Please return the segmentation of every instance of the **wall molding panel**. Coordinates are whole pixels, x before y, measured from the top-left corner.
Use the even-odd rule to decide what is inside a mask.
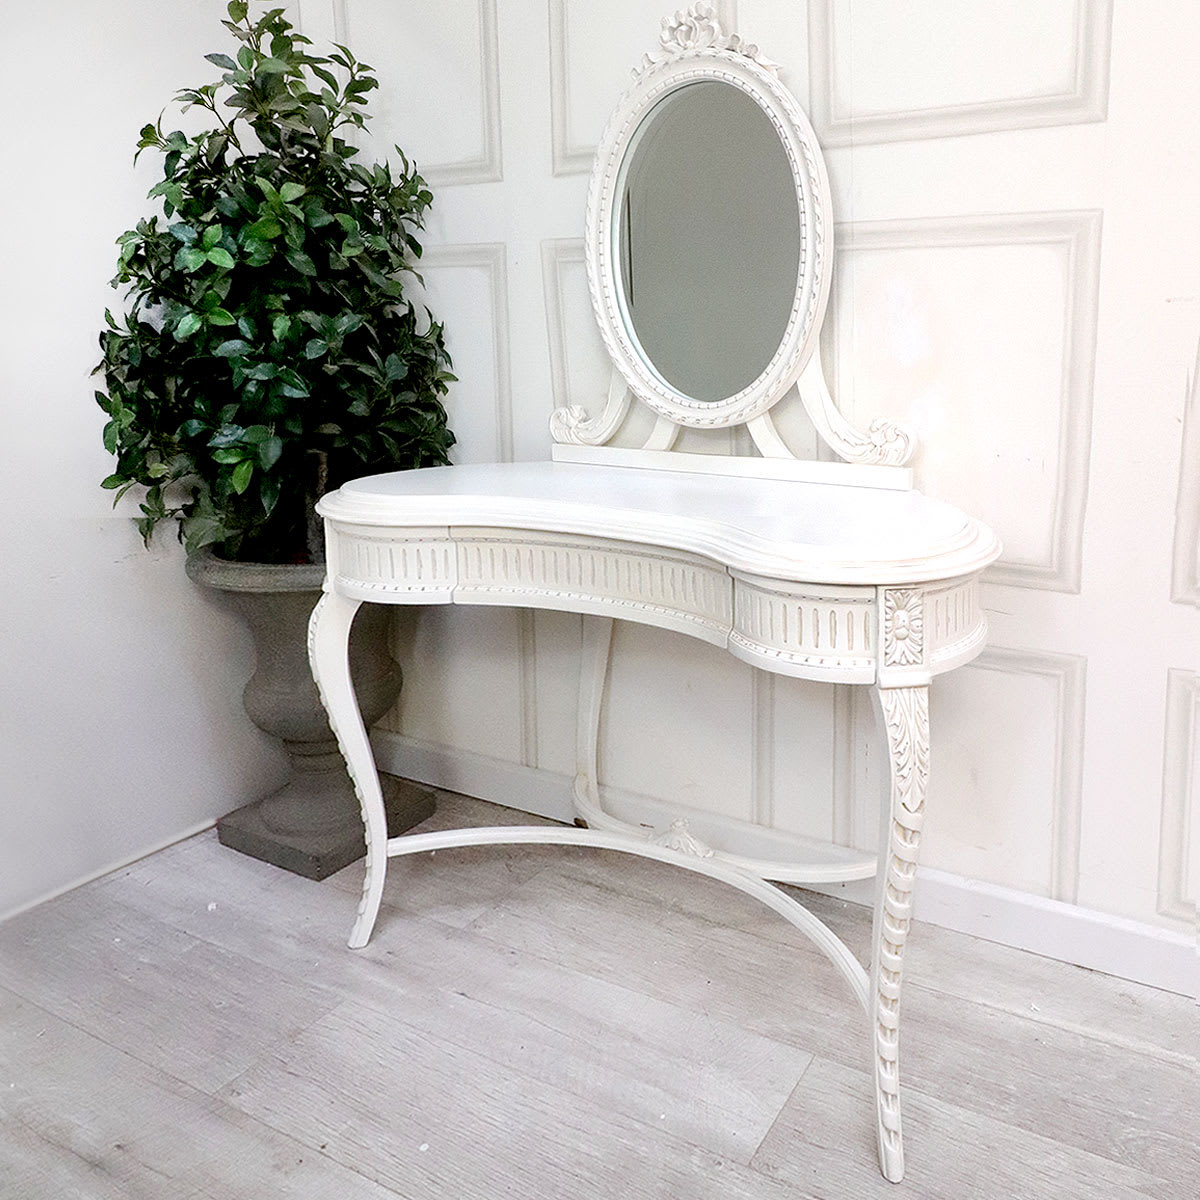
[[[1062,254],[1064,275],[1063,350],[1059,383],[1059,432],[1049,554],[1041,560],[1015,561],[1006,554],[987,573],[988,582],[1072,593],[1080,592],[1083,536],[1091,449],[1092,399],[1096,345],[1102,214],[1098,209],[1058,212],[942,217],[867,223],[846,223],[835,226],[835,244],[842,255],[863,251],[1022,246],[1047,246]]]
[[[1189,864],[1194,839],[1195,798],[1200,782],[1195,776],[1196,749],[1200,738],[1200,674],[1189,670],[1171,669],[1167,679],[1162,802],[1158,880],[1158,911],[1161,915],[1196,925],[1199,897],[1188,894]]]
[[[567,0],[549,0],[549,55],[551,98],[551,152],[552,174],[556,176],[583,174],[590,171],[597,144],[573,140],[570,124],[568,19],[567,14]]]
[[[492,334],[495,371],[492,390],[494,399],[496,436],[494,462],[512,462],[514,438],[510,352],[511,335],[508,303],[507,248],[506,243],[479,243],[463,245],[428,246],[418,264],[423,275],[430,270],[462,268],[482,269],[487,273],[493,317]]]
[[[521,761],[523,765],[533,767],[538,766],[538,718],[536,609],[521,609],[517,611],[518,633],[518,646],[521,729]]]
[[[1051,835],[1051,875],[1048,888],[1049,899],[1070,904],[1076,903],[1079,886],[1083,793],[1086,675],[1086,658],[1076,655],[990,646],[964,669],[1040,676],[1050,680],[1055,689],[1054,782],[1054,806]]]
[[[541,247],[543,289],[545,305],[553,403],[555,409],[578,403],[570,394],[569,355],[569,339],[563,295],[562,268],[567,265],[581,266],[585,264],[584,242],[582,238],[543,240]]]
[[[845,685],[834,685],[833,708],[832,783],[832,819],[831,838],[837,844],[849,847],[870,845],[868,833],[859,827],[861,806],[855,804],[854,781],[857,728],[855,718],[856,695],[861,689]]]
[[[776,744],[775,674],[754,670],[752,675],[751,742],[752,746],[751,779],[751,810],[753,822],[771,828],[775,821],[775,788],[774,779]]]
[[[503,177],[501,137],[497,0],[477,0],[480,95],[478,117],[482,147],[478,156],[447,162],[423,161],[418,165],[422,175],[431,187],[438,187],[499,181]],[[356,0],[333,0],[334,39],[353,48],[354,26],[352,11]],[[361,46],[355,52],[371,63],[375,58]],[[456,115],[463,111],[456,108]]]
[[[1187,385],[1183,421],[1173,555],[1171,601],[1200,607],[1200,343],[1198,343],[1196,361]]]
[[[1112,0],[1076,0],[1072,77],[1066,88],[1051,81],[1041,93],[1000,95],[981,101],[854,114],[847,98],[854,81],[838,78],[837,47],[845,32],[839,29],[836,0],[810,0],[808,7],[812,122],[823,145],[828,148],[860,144],[891,142],[1100,121],[1107,117],[1112,16]]]

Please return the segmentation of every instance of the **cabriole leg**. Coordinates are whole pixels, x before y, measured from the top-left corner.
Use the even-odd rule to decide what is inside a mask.
[[[314,609],[309,626],[309,656],[314,678],[360,803],[365,832],[366,852],[363,893],[348,944],[354,949],[365,946],[371,934],[380,904],[387,867],[387,824],[380,783],[371,748],[351,681],[348,653],[351,625],[361,602],[327,591]]]
[[[879,688],[890,758],[890,795],[881,847],[881,859],[874,922],[874,949],[871,974],[874,1072],[880,1169],[887,1180],[899,1183],[904,1173],[899,1087],[899,1015],[903,952],[911,922],[912,898],[929,772],[928,686]]]

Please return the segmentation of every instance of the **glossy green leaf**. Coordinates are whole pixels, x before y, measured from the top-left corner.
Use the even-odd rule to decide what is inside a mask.
[[[184,246],[179,250],[175,258],[176,267],[190,274],[196,271],[208,261],[207,254],[202,250]]]
[[[177,341],[185,340],[197,331],[203,323],[203,319],[198,313],[187,313],[180,320],[175,330],[174,336]]]
[[[277,435],[272,435],[262,442],[259,447],[259,462],[264,470],[270,470],[279,460],[283,451],[283,439]]]
[[[238,464],[235,468],[232,475],[232,484],[234,492],[241,494],[246,491],[250,483],[254,470],[254,461],[247,459]]]
[[[248,226],[245,230],[244,236],[249,239],[269,240],[277,237],[283,232],[283,227],[275,217],[268,216],[260,219]]]
[[[283,480],[278,472],[262,476],[259,486],[259,493],[264,515],[269,517],[275,509],[281,493]]]
[[[286,256],[289,263],[300,273],[307,276],[315,276],[318,272],[311,257],[302,251],[296,250],[289,250]]]

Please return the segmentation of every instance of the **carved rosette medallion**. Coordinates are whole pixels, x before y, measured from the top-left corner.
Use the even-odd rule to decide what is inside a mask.
[[[653,844],[662,846],[680,853],[700,858],[709,858],[714,856],[714,849],[690,833],[686,819],[675,819],[666,831],[649,837]]]
[[[919,666],[924,660],[924,624],[922,595],[917,589],[886,589],[884,595],[884,606],[883,653],[885,666]]]
[[[730,51],[750,59],[772,74],[778,74],[779,65],[762,54],[757,45],[747,42],[735,33],[725,34],[710,4],[696,3],[685,12],[679,11],[672,17],[663,18],[660,39],[661,53],[645,54],[639,69],[634,70],[635,77],[683,53],[709,49]]]

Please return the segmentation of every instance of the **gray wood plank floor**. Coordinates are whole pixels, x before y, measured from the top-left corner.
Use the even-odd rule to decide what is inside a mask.
[[[1191,1001],[923,925],[910,936],[903,1053],[908,1177],[899,1187],[882,1181],[875,1166],[865,1023],[833,969],[786,923],[731,889],[651,862],[606,852],[534,847],[449,851],[393,862],[379,926],[367,950],[346,949],[362,865],[316,885],[223,849],[208,832],[0,924],[0,1196],[5,1200],[92,1198],[211,1200],[550,1197],[763,1200],[916,1196],[949,1200],[1157,1197],[1188,1200],[1200,1194],[1200,1010]],[[537,820],[445,793],[428,828]],[[871,929],[867,910],[811,894],[808,905],[865,957]]]

